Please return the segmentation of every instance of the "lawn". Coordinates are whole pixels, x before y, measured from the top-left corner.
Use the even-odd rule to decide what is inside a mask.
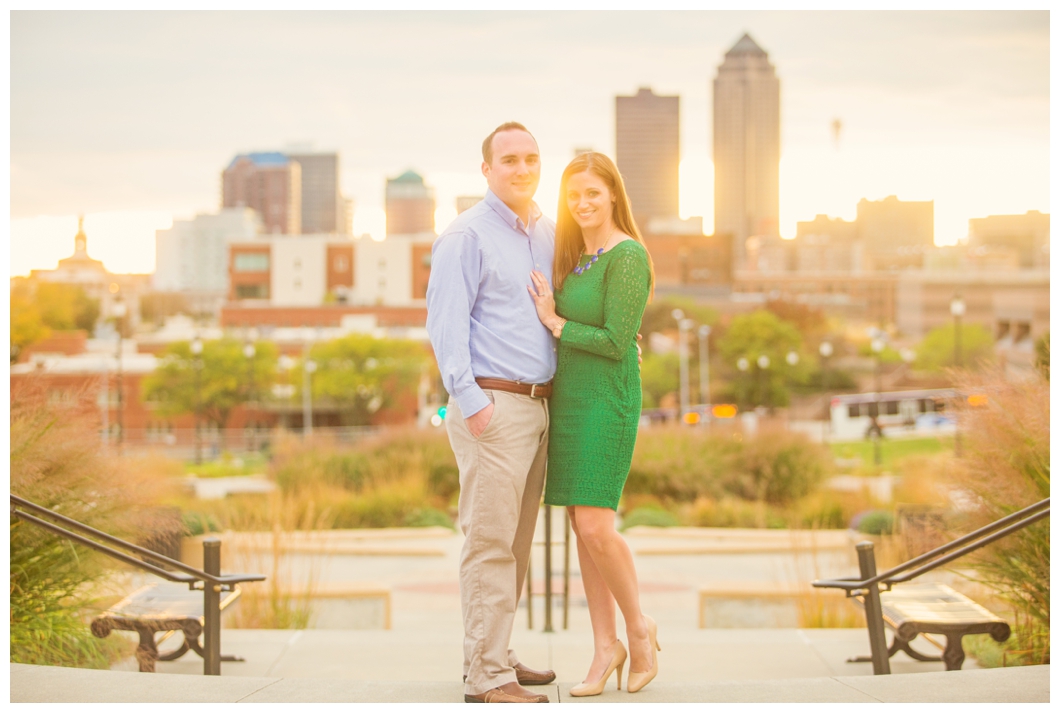
[[[880,443],[881,469],[893,468],[897,462],[906,457],[916,455],[931,455],[944,452],[953,452],[953,438],[949,436],[905,439],[892,439],[884,438]],[[874,447],[871,441],[830,443],[829,446],[837,459],[860,459],[862,467],[872,467],[874,463]]]
[[[224,457],[215,461],[206,461],[197,465],[193,462],[185,462],[183,471],[188,475],[195,475],[202,478],[209,478],[233,476],[261,474],[266,472],[268,465],[267,458],[259,454],[249,454],[242,457]]]

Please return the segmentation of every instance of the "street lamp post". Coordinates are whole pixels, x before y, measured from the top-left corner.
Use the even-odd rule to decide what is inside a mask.
[[[884,341],[881,335],[872,339],[871,348],[875,356],[875,412],[873,418],[873,422],[874,462],[878,467],[881,463],[880,441],[882,437],[882,428],[880,424],[880,407],[881,377],[881,355],[884,348]]]
[[[679,334],[680,393],[680,409],[679,418],[681,423],[685,423],[685,417],[689,410],[689,391],[688,372],[687,333],[692,324],[691,320],[685,318],[682,309],[674,309],[670,315],[678,322]]]
[[[125,303],[119,298],[112,307],[116,323],[117,341],[116,361],[117,365],[116,372],[117,402],[117,424],[118,428],[117,441],[118,453],[122,451],[124,439],[124,393],[122,352],[123,348],[123,342],[124,320],[127,310]]]
[[[203,365],[201,357],[203,349],[203,342],[197,337],[190,343],[190,350],[193,357],[193,367],[195,375],[195,412],[194,425],[195,459],[195,464],[201,464],[202,460],[202,448],[200,423],[201,413],[201,373]]]
[[[824,421],[823,435],[827,440],[831,417],[831,398],[828,393],[828,369],[830,357],[833,353],[833,345],[827,341],[823,341],[819,346],[819,352],[822,358],[821,367],[821,375],[822,391],[826,399],[826,417]]]
[[[763,354],[759,356],[756,363],[759,369],[759,395],[762,401],[762,405],[765,406],[765,374],[770,365],[770,360],[768,356]]]
[[[318,365],[312,359],[306,358],[304,362],[303,371],[303,436],[307,437],[312,435],[312,406],[311,383],[311,376],[315,371]]]
[[[961,336],[961,319],[965,313],[966,309],[965,303],[960,295],[955,295],[950,302],[950,312],[954,319],[954,363],[957,368],[962,367]]]
[[[711,330],[710,326],[706,325],[702,325],[698,328],[699,344],[700,349],[699,358],[700,384],[700,398],[704,408],[704,417],[708,426],[711,422],[710,407],[709,368],[709,361],[708,340]]]

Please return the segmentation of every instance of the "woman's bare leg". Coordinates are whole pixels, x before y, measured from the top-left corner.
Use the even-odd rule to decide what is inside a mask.
[[[573,506],[573,521],[577,523],[580,562],[583,547],[595,566],[593,575],[598,575],[624,616],[629,643],[630,671],[646,672],[652,668],[653,658],[646,624],[640,607],[638,582],[631,552],[626,542],[615,529],[614,522],[615,512],[608,508],[581,506]],[[594,625],[594,640],[597,640],[595,618]],[[586,583],[587,599],[590,586]],[[582,576],[584,581],[585,569],[583,564]],[[612,625],[614,616],[612,603]]]
[[[595,682],[602,676],[611,662],[614,651],[613,646],[617,638],[615,614],[615,601],[580,536],[577,521],[576,508],[568,507],[572,529],[575,533],[582,581],[586,595],[594,641],[594,656],[588,673],[583,682]]]

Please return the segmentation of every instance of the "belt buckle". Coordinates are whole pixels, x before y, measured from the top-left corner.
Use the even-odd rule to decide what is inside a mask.
[[[531,398],[542,398],[537,396],[535,392],[538,385],[539,384],[531,384],[531,390],[530,394]]]

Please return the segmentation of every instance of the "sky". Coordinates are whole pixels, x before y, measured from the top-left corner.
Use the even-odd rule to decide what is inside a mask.
[[[84,214],[90,254],[115,272],[153,272],[155,230],[219,207],[221,170],[236,153],[304,146],[340,153],[342,192],[355,201],[354,232],[380,238],[385,230],[384,181],[412,168],[436,189],[438,229],[455,216],[454,197],[486,190],[480,171],[482,138],[501,122],[517,119],[537,137],[544,165],[537,200],[546,214],[555,215],[559,175],[578,147],[614,153],[614,98],[644,87],[681,98],[681,215],[703,217],[706,233],[713,227],[712,82],[725,51],[747,31],[768,53],[781,82],[780,231],[793,238],[797,222],[822,214],[854,219],[859,199],[935,200],[936,244],[953,244],[966,235],[968,218],[1049,209],[1049,15],[1044,11],[378,12],[18,12],[11,13],[11,275],[51,268],[72,252],[78,214]],[[836,118],[843,124],[837,142],[831,128]]]

